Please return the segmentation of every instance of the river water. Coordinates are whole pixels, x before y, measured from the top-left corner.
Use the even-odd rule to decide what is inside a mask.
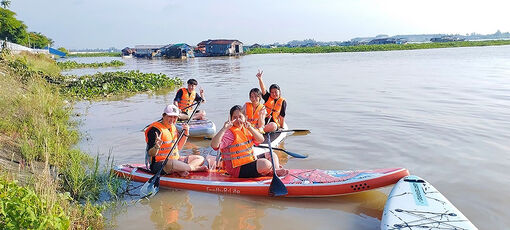
[[[278,83],[288,103],[287,122],[291,128],[312,130],[307,136],[294,135],[287,138],[282,147],[294,152],[309,154],[308,159],[295,159],[280,155],[287,168],[362,169],[405,167],[412,173],[426,179],[440,191],[480,229],[505,229],[509,227],[510,161],[510,46],[378,52],[315,54],[272,54],[217,58],[198,58],[186,60],[165,60],[125,59],[126,66],[119,68],[73,70],[67,73],[80,74],[116,70],[136,70],[166,74],[184,79],[196,78],[205,91],[207,102],[201,106],[219,128],[226,121],[229,107],[248,101],[248,90],[259,85],[255,76],[258,69],[263,70],[266,84]],[[378,229],[385,201],[391,187],[353,195],[325,198],[272,198],[213,194],[200,192],[163,189],[149,201],[144,201],[117,208],[109,217],[117,229],[357,229]],[[143,162],[145,143],[141,128],[159,118],[164,106],[173,102],[175,90],[137,94],[132,96],[97,102],[78,102],[75,107],[84,137],[79,147],[93,155],[99,153],[104,158],[110,152],[115,158],[115,163]],[[193,138],[184,152],[189,154],[192,148],[207,152],[208,141]],[[119,58],[78,58],[79,62],[106,61]]]

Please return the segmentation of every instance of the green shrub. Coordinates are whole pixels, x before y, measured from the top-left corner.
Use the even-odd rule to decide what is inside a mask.
[[[0,229],[68,229],[70,225],[70,221],[63,209],[60,205],[51,204],[46,200],[41,198],[30,188],[18,186],[15,182],[10,182],[0,177]],[[63,199],[69,199],[64,197],[63,197]]]

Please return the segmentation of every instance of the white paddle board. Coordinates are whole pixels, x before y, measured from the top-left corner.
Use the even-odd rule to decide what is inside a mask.
[[[436,229],[453,229],[458,230],[473,229],[477,229],[462,213],[437,190],[430,184],[421,178],[416,176],[411,175],[403,178],[395,185],[391,192],[385,205],[381,223],[381,230],[406,230],[425,229],[429,230]]]

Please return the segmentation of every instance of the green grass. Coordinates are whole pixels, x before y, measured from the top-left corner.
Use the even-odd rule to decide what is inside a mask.
[[[348,46],[335,46],[313,47],[299,47],[291,48],[287,47],[271,48],[256,48],[247,52],[247,54],[283,53],[322,53],[345,52],[359,52],[380,51],[403,50],[428,49],[439,48],[464,47],[483,46],[487,46],[510,45],[510,40],[493,40],[489,41],[461,41],[455,42],[433,43],[426,43],[404,44],[400,45],[396,44],[368,45]]]
[[[104,56],[113,57],[121,57],[121,52],[100,52],[96,53],[79,53],[69,54],[66,56],[71,57],[106,57]]]
[[[114,60],[110,62],[90,63],[79,63],[75,61],[73,61],[57,62],[57,65],[63,70],[81,68],[95,68],[114,67],[118,67],[123,66],[126,64],[124,62],[116,60]]]
[[[46,168],[41,172],[34,173],[34,179],[22,188],[3,173],[0,173],[0,196],[1,200],[0,211],[0,229],[24,229],[28,228],[57,229],[66,229],[68,224],[73,229],[104,228],[104,220],[101,213],[105,206],[93,204],[99,199],[100,193],[115,200],[125,189],[125,181],[118,178],[112,174],[113,160],[109,158],[104,167],[100,168],[98,156],[96,160],[75,147],[80,137],[75,124],[70,119],[72,112],[72,104],[66,103],[66,97],[60,93],[66,78],[55,72],[58,67],[53,60],[45,56],[25,54],[19,55],[0,54],[0,118],[0,134],[14,142],[12,148],[24,161],[28,167],[35,161],[45,162]],[[18,206],[17,210],[9,205]],[[50,164],[53,169],[49,169]]]

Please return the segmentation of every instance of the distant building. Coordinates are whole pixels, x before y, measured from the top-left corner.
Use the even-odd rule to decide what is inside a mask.
[[[200,55],[209,56],[230,56],[239,55],[243,54],[243,43],[237,40],[217,39],[219,40],[211,40],[203,41],[197,44],[196,52],[197,52],[196,56],[202,56]]]
[[[438,38],[437,37],[435,38],[431,38],[430,41],[433,42],[448,42],[463,41],[466,39],[454,36],[443,36]]]
[[[13,53],[17,54],[18,53],[24,52],[24,51],[32,53],[37,53],[50,54],[50,50],[48,48],[42,49],[34,49],[27,47],[14,43],[2,41],[0,39],[0,50],[4,49],[4,48],[9,50]],[[65,56],[65,53],[62,55]]]
[[[133,48],[134,52],[134,56],[139,57],[151,58],[152,57],[161,57],[161,48],[164,46],[162,45],[138,45]]]
[[[122,54],[122,56],[128,57],[126,56],[132,56],[135,52],[135,50],[128,47],[125,47],[125,48],[121,50]]]
[[[172,58],[179,58],[183,59],[188,58],[192,58],[194,57],[194,53],[192,47],[187,44],[183,43],[178,44],[168,45],[161,48],[161,53],[163,57]]]

